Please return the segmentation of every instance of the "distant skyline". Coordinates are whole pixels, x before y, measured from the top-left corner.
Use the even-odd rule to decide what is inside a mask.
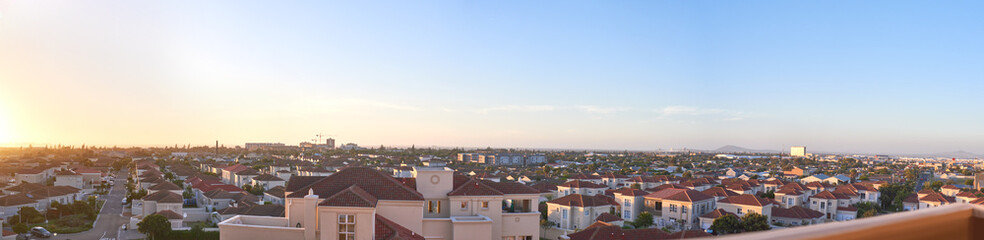
[[[173,1],[161,2],[96,1],[0,1],[0,146],[19,143],[117,146],[213,145],[216,140],[229,147],[249,142],[279,142],[295,145],[320,133],[331,135],[341,144],[351,142],[366,146],[391,145],[650,150],[675,148],[714,149],[729,144],[754,149],[781,149],[804,144],[809,151],[913,154],[964,151],[984,154],[984,67],[984,19],[982,2],[838,1],[831,2],[589,1],[411,2],[401,1],[349,2]]]

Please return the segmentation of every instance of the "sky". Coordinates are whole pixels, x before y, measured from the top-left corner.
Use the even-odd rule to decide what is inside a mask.
[[[0,145],[46,144],[122,146],[211,145],[217,140],[228,147],[249,142],[296,143],[313,140],[318,133],[365,146],[444,146],[637,150],[712,149],[727,145],[776,150],[803,145],[814,151],[882,153],[930,153],[962,150],[984,154],[984,43],[984,2],[862,1],[374,1],[0,1]]]

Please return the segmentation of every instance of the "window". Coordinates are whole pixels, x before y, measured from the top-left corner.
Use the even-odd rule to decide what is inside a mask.
[[[467,209],[468,207],[468,202],[466,201],[462,201],[461,204],[461,209]]]
[[[588,209],[584,209],[584,214],[585,216],[589,216],[589,211],[586,210]]]
[[[338,222],[338,228],[339,238],[337,239],[344,240],[355,240],[355,222],[354,215],[349,215],[343,214],[339,215]]]
[[[563,219],[567,219],[568,217],[568,211],[567,209],[563,209],[562,212],[562,217]]]
[[[488,209],[489,207],[489,202],[487,201],[483,201],[481,205],[483,209]]]
[[[685,214],[687,213],[687,206],[681,206],[681,212]]]
[[[520,240],[533,240],[533,237],[531,236],[522,236],[521,235]]]
[[[632,215],[629,213],[632,213],[628,210],[624,210],[623,215],[622,217],[625,218],[630,218],[628,217]]]
[[[743,214],[742,208],[738,207],[740,208],[737,208],[737,214]]]
[[[825,203],[827,202],[820,202],[820,208],[823,209],[825,208]]]
[[[670,204],[670,212],[676,212],[676,205],[674,204]]]
[[[631,203],[628,199],[624,199],[624,206],[627,207],[631,207]]]

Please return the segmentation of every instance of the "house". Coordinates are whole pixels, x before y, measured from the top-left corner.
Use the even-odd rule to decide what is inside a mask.
[[[174,183],[165,181],[152,186],[151,185],[148,189],[147,187],[148,194],[151,194],[160,191],[169,191],[179,195],[183,194],[184,190],[180,187]]]
[[[602,194],[608,189],[608,186],[591,182],[575,180],[576,181],[569,181],[563,184],[557,186],[558,193],[558,197],[563,197],[572,194],[580,194],[590,196]]]
[[[630,187],[624,185],[630,178],[627,176],[620,174],[612,173],[610,172],[605,174],[600,175],[602,180],[602,184],[607,186],[611,189],[618,189],[624,187]]]
[[[206,192],[202,195],[204,203],[204,207],[208,210],[221,210],[226,208],[247,205],[255,205],[261,202],[259,198],[255,195],[243,192],[229,192],[222,189],[213,189],[213,190]]]
[[[250,184],[253,186],[260,186],[264,189],[270,189],[278,186],[282,187],[286,184],[284,179],[268,174],[263,174],[252,178]]]
[[[572,230],[580,229],[588,226],[595,222],[597,217],[603,213],[608,213],[616,208],[618,204],[612,199],[603,195],[593,195],[571,194],[547,202],[548,216],[548,220],[557,224],[557,227],[561,229]]]
[[[772,208],[771,215],[772,213],[771,222],[774,224],[790,225],[794,226],[815,224],[824,222],[824,218],[825,214],[802,206],[796,206],[785,208],[776,206]]]
[[[787,171],[783,171],[783,174],[787,176],[802,176],[808,174],[809,174],[809,172],[801,168],[797,167],[793,167],[792,169]]]
[[[305,167],[298,170],[298,176],[329,176],[333,173],[329,170],[324,168],[318,167]]]
[[[579,181],[590,182],[596,184],[602,185],[604,184],[603,180],[601,176],[593,175],[588,175],[581,173],[574,175],[567,179],[567,181]]]
[[[635,221],[636,217],[641,213],[645,204],[644,196],[649,193],[638,189],[628,188],[623,188],[615,191],[614,196],[615,202],[619,203],[619,209],[621,209],[621,218],[630,221]]]
[[[810,197],[810,203],[809,208],[824,214],[824,219],[841,221],[854,219],[856,216],[856,209],[853,209],[853,214],[850,205],[854,203],[851,196],[841,193],[836,193],[828,191],[823,191]]]
[[[213,222],[220,222],[237,215],[261,216],[274,217],[285,217],[285,207],[280,204],[266,204],[264,205],[250,205],[235,207],[231,207],[216,211],[210,217]]]
[[[337,238],[358,239],[422,239],[426,236],[435,239],[530,239],[539,235],[539,214],[536,210],[539,198],[539,191],[519,183],[498,183],[470,178],[445,167],[429,166],[414,168],[413,181],[399,181],[389,174],[367,167],[346,167],[329,176],[294,176],[285,186],[285,217],[237,215],[219,223],[220,234],[225,239],[333,239]]]
[[[54,183],[55,186],[66,186],[73,187],[79,189],[84,189],[83,179],[82,175],[77,173],[70,170],[65,170],[63,171],[58,171],[55,175],[56,179]]]
[[[715,219],[719,218],[726,215],[738,216],[733,213],[724,210],[719,208],[711,211],[700,216],[699,215],[700,227],[702,229],[709,229]]]
[[[945,185],[940,188],[940,192],[945,196],[951,197],[955,197],[959,192],[960,194],[961,189],[951,184],[949,185]]]
[[[37,168],[23,169],[20,170],[15,173],[15,178],[16,182],[27,182],[32,183],[43,184],[49,179],[53,172],[53,169],[46,168],[42,167],[35,167]]]
[[[685,229],[691,229],[699,227],[699,216],[706,214],[716,208],[715,205],[714,197],[692,189],[667,188],[651,193],[645,196],[645,206],[643,210],[652,213],[658,225],[676,224]]]
[[[740,195],[740,194],[722,187],[712,187],[701,192],[715,198],[715,202],[725,198],[732,196],[736,196]]]
[[[234,179],[233,183],[229,183],[236,186],[241,186],[249,184],[252,184],[252,179],[259,176],[260,174],[257,170],[250,168],[240,171],[234,173]]]
[[[282,205],[284,204],[285,188],[284,186],[276,186],[265,191],[263,197],[263,201],[272,203],[273,204],[277,204]]]
[[[546,201],[551,200],[559,196],[559,191],[557,185],[547,182],[541,182],[530,186],[539,191],[541,196],[541,201]]]
[[[819,182],[824,181],[829,178],[831,177],[823,174],[816,174],[814,175],[803,178],[799,180],[801,183],[805,184],[813,182]]]
[[[243,184],[238,184],[239,180],[236,176],[236,173],[250,169],[249,167],[239,164],[234,164],[236,165],[229,166],[221,169],[220,176],[223,182],[237,186],[241,186]]]
[[[717,201],[717,207],[726,211],[734,213],[741,218],[746,214],[753,213],[757,213],[766,216],[767,218],[771,216],[772,207],[774,206],[773,201],[748,194],[744,194],[736,196],[730,196]]]

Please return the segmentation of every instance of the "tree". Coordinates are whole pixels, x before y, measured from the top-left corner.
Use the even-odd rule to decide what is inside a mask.
[[[638,183],[633,183],[630,187],[634,189],[641,189],[641,185]]]
[[[149,235],[153,239],[164,236],[172,230],[171,225],[167,218],[161,215],[157,214],[151,214],[146,217],[138,223],[138,231],[145,234]]]
[[[27,233],[29,229],[29,228],[26,224],[22,223],[16,223],[12,228],[12,229],[15,233],[22,234]]]
[[[727,214],[723,216],[719,217],[713,221],[709,229],[710,229],[716,234],[721,234],[736,233],[741,231],[742,227],[740,219],[734,215]]]
[[[691,178],[692,176],[692,175],[691,171],[686,171],[688,172],[684,172],[682,176],[684,178]]]
[[[771,228],[768,222],[768,218],[766,216],[756,213],[749,213],[742,217],[741,221],[741,225],[744,231],[747,232],[769,230]]]
[[[653,224],[654,222],[653,216],[651,213],[647,212],[642,212],[637,217],[633,224],[636,228],[644,228],[649,226]]]
[[[775,195],[774,190],[768,190],[770,191],[760,194],[761,199],[762,198],[775,199]]]
[[[944,184],[944,182],[940,181],[934,181],[928,186],[933,190],[938,192],[940,189]]]
[[[974,183],[974,179],[968,179],[963,183],[966,185],[970,185],[971,187]]]
[[[20,222],[35,223],[44,221],[43,216],[39,211],[32,207],[21,207],[18,211],[18,217],[20,221]]]
[[[863,218],[876,216],[877,214],[876,210],[874,209],[870,209],[862,213],[860,217]]]

